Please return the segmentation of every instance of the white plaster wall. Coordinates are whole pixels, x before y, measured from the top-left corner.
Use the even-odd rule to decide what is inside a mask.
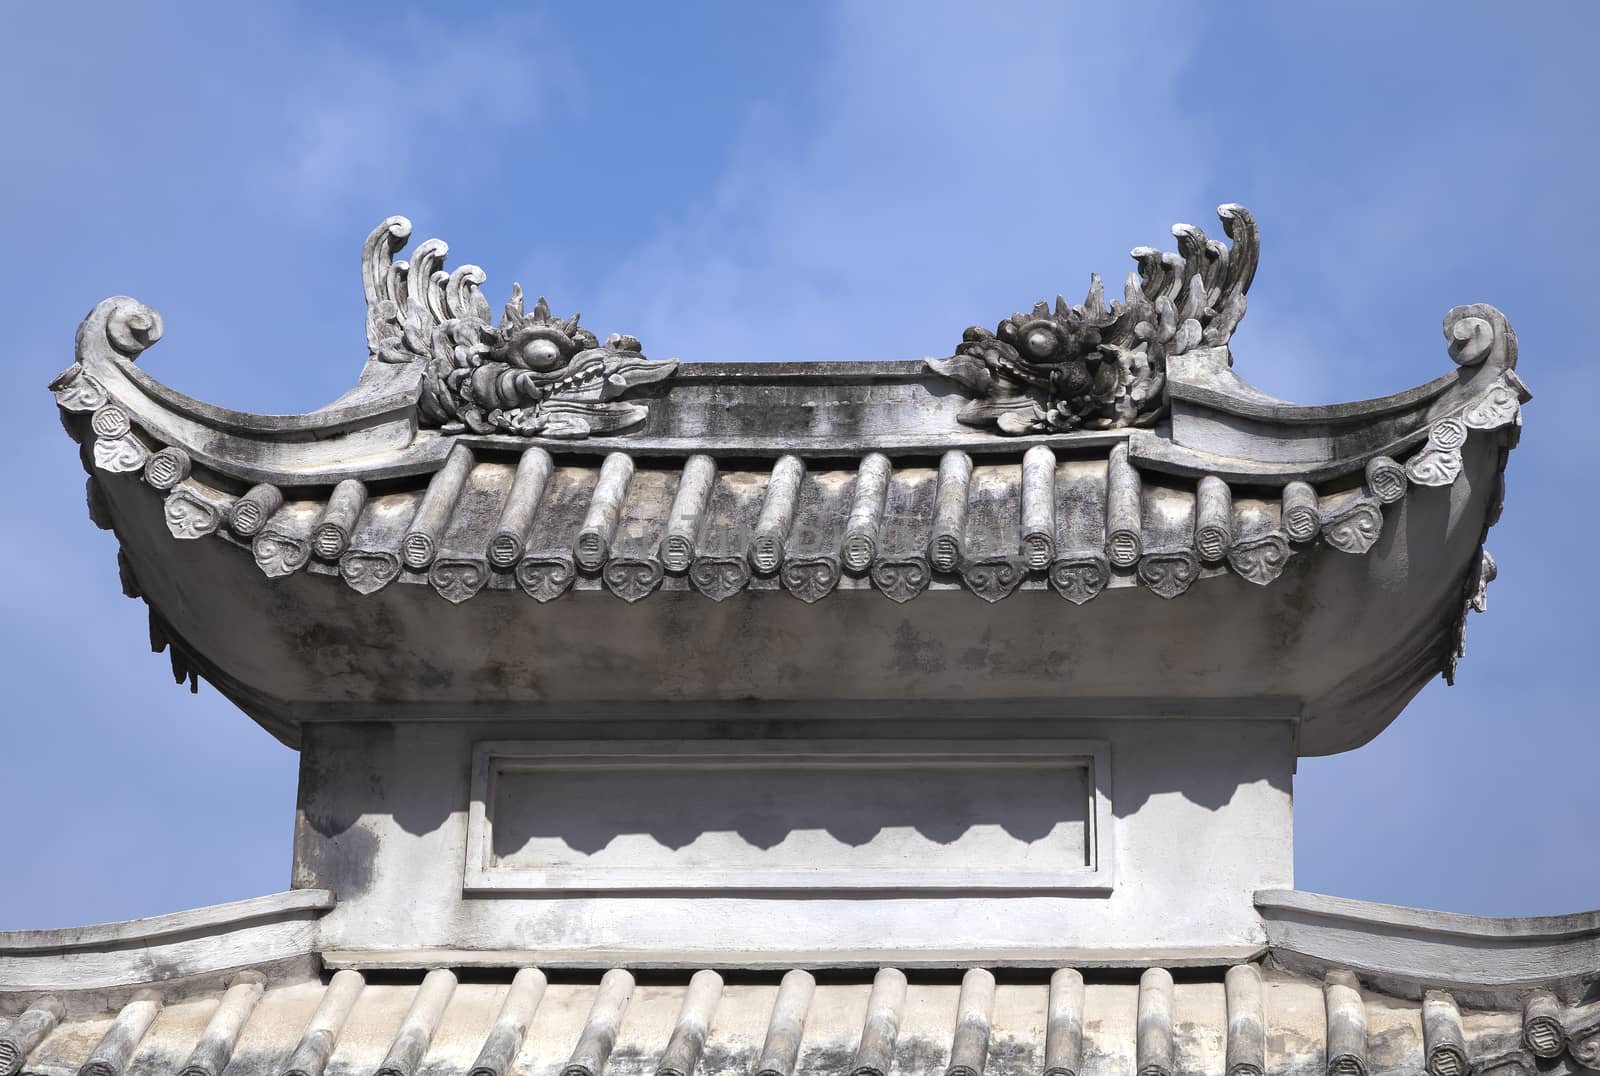
[[[472,744],[482,739],[595,738],[600,724],[412,723],[308,726],[304,745],[296,845],[295,886],[333,888],[340,902],[324,921],[323,950],[418,948],[507,949],[619,954],[737,954],[746,959],[868,959],[891,950],[935,960],[976,955],[1049,961],[1054,954],[1085,960],[1140,962],[1158,954],[1259,946],[1266,940],[1251,898],[1256,889],[1292,887],[1293,722],[1273,720],[1122,719],[918,724],[920,736],[1103,739],[1111,743],[1116,885],[1109,894],[997,893],[634,893],[503,894],[463,896]],[[907,735],[907,721],[851,724],[788,722],[765,731],[787,737]],[[634,724],[611,726],[608,734],[649,738],[726,736],[727,728]]]

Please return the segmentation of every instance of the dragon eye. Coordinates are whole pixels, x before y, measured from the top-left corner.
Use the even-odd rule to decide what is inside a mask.
[[[1043,326],[1035,326],[1027,333],[1025,339],[1026,350],[1035,358],[1043,359],[1053,354],[1058,345],[1058,338],[1052,330]]]
[[[547,370],[558,364],[561,358],[561,350],[552,340],[536,338],[527,342],[521,349],[521,355],[527,368],[537,370]]]

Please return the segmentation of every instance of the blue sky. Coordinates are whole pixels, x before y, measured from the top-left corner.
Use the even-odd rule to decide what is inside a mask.
[[[1305,402],[1363,398],[1413,386],[1449,369],[1438,322],[1454,304],[1491,301],[1512,318],[1535,399],[1510,470],[1507,512],[1488,542],[1501,567],[1454,690],[1436,682],[1374,743],[1351,755],[1303,761],[1297,778],[1297,885],[1306,890],[1488,915],[1553,913],[1600,907],[1600,852],[1591,803],[1600,743],[1592,685],[1594,491],[1593,241],[1600,4],[1397,4],[947,5],[939,4],[408,6],[384,5],[9,5],[0,53],[5,160],[0,179],[8,252],[0,274],[11,344],[1,371],[11,505],[0,538],[6,691],[0,809],[9,836],[0,930],[124,919],[285,889],[297,759],[206,687],[190,698],[145,649],[144,607],[119,596],[113,539],[86,520],[81,469],[43,384],[70,361],[75,324],[100,297],[127,292],[163,311],[168,335],[142,362],[168,384],[212,402],[261,412],[306,410],[347,389],[365,356],[357,250],[371,226],[398,211],[487,271],[496,306],[514,278],[603,331],[635,332],[651,352],[694,360],[903,358],[947,353],[963,327],[1131,269],[1130,246],[1161,243],[1178,220],[1212,227],[1218,202],[1242,201],[1263,223],[1264,257],[1234,349],[1238,371],[1268,391]]]

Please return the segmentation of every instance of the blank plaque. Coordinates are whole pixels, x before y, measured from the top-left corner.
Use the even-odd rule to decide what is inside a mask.
[[[465,887],[467,891],[770,889],[1110,890],[1112,870],[1109,747],[1102,741],[1051,741],[559,742],[503,741],[475,745]]]

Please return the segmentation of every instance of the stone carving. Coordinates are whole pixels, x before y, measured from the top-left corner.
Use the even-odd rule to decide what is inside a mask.
[[[192,469],[192,461],[188,453],[178,447],[168,447],[154,454],[147,463],[144,472],[144,478],[147,484],[158,490],[169,491],[173,489],[189,475]]]
[[[1139,269],[1127,279],[1124,301],[1106,305],[1102,279],[1094,274],[1085,302],[1074,306],[1058,295],[1053,309],[1043,301],[1000,322],[995,331],[969,327],[953,357],[929,361],[930,368],[964,386],[975,398],[960,411],[959,422],[1012,435],[1151,426],[1164,414],[1166,364],[1173,357],[1202,348],[1225,347],[1243,315],[1259,255],[1259,234],[1253,217],[1241,206],[1229,204],[1217,209],[1233,247],[1211,239],[1197,226],[1175,225],[1178,254],[1141,246],[1131,253]]]
[[[1380,455],[1372,458],[1365,467],[1366,487],[1370,494],[1383,504],[1397,503],[1405,494],[1407,487],[1407,478],[1405,469],[1390,457]]]
[[[865,455],[858,468],[851,507],[841,545],[843,566],[848,570],[856,573],[868,571],[876,555],[892,472],[892,465],[886,456],[876,452]]]
[[[263,483],[252,487],[230,509],[229,522],[233,532],[241,537],[253,538],[267,522],[284,504],[283,493],[275,486]]]
[[[1487,612],[1487,587],[1497,577],[1498,571],[1495,559],[1488,550],[1480,547],[1478,559],[1474,564],[1465,586],[1463,603],[1455,620],[1454,642],[1445,659],[1443,675],[1447,683],[1453,686],[1458,663],[1466,654],[1467,621],[1469,611]]]
[[[634,462],[624,453],[612,452],[604,461],[582,525],[573,542],[573,552],[578,565],[588,572],[599,571],[605,563],[621,516],[622,506],[634,472]]]
[[[1534,989],[1525,1001],[1523,1015],[1523,1043],[1536,1057],[1547,1060],[1558,1057],[1566,1047],[1566,1032],[1561,1020],[1561,1005],[1553,993],[1546,989]]]
[[[367,492],[362,482],[348,478],[335,486],[312,530],[311,545],[313,551],[319,558],[336,562],[348,548],[354,533],[354,529],[366,503]]]
[[[1481,397],[1462,412],[1461,421],[1470,429],[1487,430],[1498,428],[1516,421],[1520,413],[1520,403],[1517,395],[1511,386],[1502,381],[1496,383]]]
[[[699,592],[716,601],[721,601],[743,590],[749,580],[750,574],[747,559],[742,556],[700,556],[693,559],[688,574],[691,583]]]
[[[686,461],[668,518],[664,535],[659,544],[658,555],[665,569],[674,572],[687,571],[693,559],[696,544],[709,502],[716,475],[716,463],[708,455],[696,454]]]
[[[1528,1051],[1519,1048],[1479,1059],[1474,1063],[1474,1076],[1533,1076],[1536,1070],[1533,1056]]]
[[[933,567],[940,572],[953,572],[958,569],[963,553],[965,525],[969,507],[969,496],[973,466],[970,457],[965,452],[953,451],[943,454],[940,462],[935,496],[931,535],[928,545],[928,558]]]
[[[91,429],[98,439],[112,440],[124,437],[131,432],[132,426],[130,417],[122,407],[109,402],[94,412],[91,419]]]
[[[870,576],[877,589],[887,597],[898,603],[907,602],[927,589],[931,580],[929,563],[925,557],[917,554],[881,557],[871,564]]]
[[[840,565],[837,558],[825,556],[805,556],[789,555],[784,558],[779,574],[780,583],[786,591],[809,604],[818,601],[834,589],[840,579]]]
[[[615,595],[630,603],[637,602],[652,593],[661,582],[664,574],[663,564],[655,557],[615,557],[606,562],[601,573],[602,583]]]
[[[364,595],[375,593],[386,586],[400,575],[400,561],[394,554],[378,550],[349,550],[342,555],[339,561],[340,575],[353,590]]]
[[[1445,991],[1429,990],[1424,993],[1421,1013],[1424,1039],[1425,1070],[1429,1076],[1466,1076],[1471,1071],[1470,1058],[1462,1029],[1459,1009],[1452,995]]]
[[[1238,575],[1250,582],[1259,585],[1266,585],[1276,580],[1286,566],[1291,551],[1286,537],[1277,531],[1235,541],[1227,555],[1228,563]]]
[[[1383,521],[1382,511],[1375,501],[1361,499],[1344,509],[1327,517],[1322,523],[1321,536],[1330,547],[1345,553],[1362,554],[1368,552],[1381,536]]]
[[[92,451],[96,467],[111,473],[131,474],[141,472],[151,456],[148,450],[132,433],[114,438],[96,438]]]
[[[1367,1076],[1372,1071],[1369,1063],[1366,1012],[1357,977],[1348,970],[1336,969],[1326,972],[1324,979],[1324,995],[1326,1019],[1326,1076]]]
[[[748,558],[754,571],[766,577],[778,571],[783,562],[785,549],[798,506],[799,490],[805,475],[805,464],[795,455],[783,455],[773,466],[749,548]]]
[[[154,309],[125,296],[105,300],[114,306],[105,323],[108,342],[125,357],[133,359],[162,339],[165,324],[159,313]]]
[[[1010,595],[1025,576],[1025,568],[1018,558],[998,556],[968,561],[961,566],[961,574],[968,587],[981,598],[992,603]]]
[[[1105,551],[1111,564],[1121,569],[1133,568],[1142,552],[1142,482],[1138,472],[1129,462],[1126,442],[1114,446],[1108,457],[1106,496]]]
[[[1318,497],[1313,487],[1302,481],[1291,481],[1284,486],[1281,497],[1281,517],[1284,530],[1292,542],[1307,542],[1316,537],[1321,524]]]
[[[1434,424],[1430,430],[1426,446],[1407,462],[1405,468],[1408,478],[1415,484],[1429,486],[1447,486],[1453,484],[1460,473],[1463,465],[1461,447],[1467,439],[1467,426],[1460,419],[1444,419]]]
[[[429,582],[437,593],[453,604],[458,604],[476,595],[488,581],[489,571],[486,561],[478,559],[462,557],[440,557],[433,560],[428,573]]]
[[[431,584],[450,601],[463,601],[508,572],[528,595],[547,602],[571,589],[577,576],[634,602],[661,586],[664,571],[718,601],[748,587],[784,589],[810,603],[862,576],[897,603],[958,581],[988,602],[1043,582],[1076,604],[1135,581],[1171,598],[1223,563],[1255,584],[1279,577],[1293,548],[1322,539],[1339,551],[1365,554],[1382,536],[1384,504],[1399,502],[1413,484],[1443,486],[1459,477],[1470,432],[1518,426],[1527,390],[1514,371],[1516,339],[1501,313],[1488,306],[1457,307],[1444,320],[1444,336],[1470,390],[1439,390],[1372,411],[1393,426],[1373,430],[1370,449],[1394,452],[1428,436],[1403,464],[1388,455],[1341,462],[1330,492],[1286,472],[1275,520],[1261,514],[1260,492],[1224,459],[1186,463],[1179,473],[1199,474],[1191,493],[1160,477],[1172,440],[1165,431],[1093,439],[1107,453],[1103,480],[1078,452],[1059,460],[1060,444],[1034,443],[1003,468],[1003,491],[977,434],[938,447],[938,477],[927,490],[927,442],[902,462],[860,443],[842,533],[835,534],[837,490],[781,440],[753,522],[748,517],[759,477],[723,443],[686,455],[664,520],[650,490],[629,500],[636,465],[657,473],[680,446],[647,441],[606,455],[575,535],[565,516],[583,460],[553,485],[557,463],[547,448],[524,443],[508,490],[503,488],[506,442],[412,437],[411,416],[379,400],[408,452],[427,450],[426,468],[390,459],[369,494],[362,466],[314,484],[272,466],[247,475],[284,481],[297,503],[286,508],[284,489],[262,481],[236,499],[201,484],[220,474],[232,490],[243,477],[209,447],[161,444],[163,424],[146,420],[163,401],[124,384],[121,371],[162,335],[159,314],[127,297],[102,301],[79,330],[78,360],[50,384],[98,469],[143,475],[146,486],[168,493],[165,520],[175,535],[192,539],[227,526],[226,540],[251,547],[268,576],[334,565],[352,589],[369,594],[394,581]],[[992,333],[974,328],[956,355],[931,365],[976,392],[961,420],[1014,435],[1149,425],[1163,414],[1167,361],[1183,355],[1182,376],[1212,395],[1204,371],[1221,377],[1260,254],[1256,222],[1241,206],[1219,207],[1231,246],[1178,225],[1178,254],[1140,247],[1124,301],[1107,305],[1097,277],[1086,302],[1015,315]],[[528,312],[519,286],[495,325],[475,266],[444,270],[445,244],[431,239],[397,262],[411,225],[396,216],[370,235],[364,253],[372,388],[416,390],[421,421],[443,431],[577,437],[620,431],[639,421],[645,408],[615,398],[637,383],[669,376],[677,364],[646,361],[635,339],[614,336],[604,346],[574,318],[557,318],[542,300]],[[622,528],[634,508],[649,516],[651,544]],[[543,524],[546,486],[555,490],[561,538]],[[395,523],[424,472],[427,483],[403,533]],[[992,497],[1003,499],[1004,530],[991,535]],[[447,533],[459,562],[439,560]],[[1342,480],[1365,465],[1361,490]],[[386,381],[383,368],[413,367]],[[701,392],[700,377],[677,391]]]
[[[1568,1029],[1568,1049],[1573,1059],[1579,1064],[1591,1070],[1600,1070],[1600,1012],[1583,1021],[1578,1022]]]
[[[1463,461],[1459,450],[1445,450],[1429,445],[1410,460],[1406,466],[1407,476],[1416,484],[1430,486],[1447,486],[1453,483],[1460,473]]]
[[[180,485],[169,494],[164,504],[164,517],[169,531],[175,538],[191,540],[200,538],[215,532],[222,523],[222,512],[193,490]]]
[[[1434,424],[1430,431],[1428,441],[1430,446],[1448,450],[1459,450],[1466,441],[1468,434],[1467,426],[1463,421],[1456,419],[1444,419]]]
[[[1489,584],[1494,581],[1498,573],[1497,565],[1493,556],[1487,549],[1482,549],[1469,588],[1468,604],[1472,610],[1481,613],[1487,612],[1487,589]]]
[[[634,387],[666,378],[677,369],[677,360],[647,360],[636,337],[613,334],[603,344],[573,316],[560,319],[542,297],[526,312],[521,287],[515,284],[499,325],[492,324],[489,305],[479,289],[485,278],[482,270],[469,264],[447,273],[443,267],[447,246],[439,239],[420,243],[409,262],[393,260],[411,234],[411,223],[402,217],[390,217],[367,238],[363,259],[369,351],[381,363],[422,365],[422,391],[417,410],[422,423],[452,434],[466,431],[570,439],[615,433],[639,425],[649,412],[644,405],[619,399]]]
[[[1214,476],[1204,476],[1197,487],[1195,515],[1194,546],[1203,560],[1214,563],[1224,560],[1232,541],[1232,494],[1226,483]]]
[[[1182,594],[1199,575],[1199,561],[1192,551],[1182,549],[1161,552],[1151,552],[1142,556],[1138,562],[1137,569],[1140,580],[1159,596],[1170,599]]]
[[[529,596],[542,603],[557,599],[570,588],[576,577],[576,567],[571,557],[559,554],[540,556],[527,556],[517,563],[513,574],[518,585]]]
[[[310,545],[303,539],[273,530],[266,530],[256,536],[252,544],[253,556],[259,568],[270,578],[286,577],[305,567],[310,557]]]
[[[1110,578],[1110,566],[1104,555],[1096,551],[1064,555],[1052,561],[1048,573],[1049,583],[1061,596],[1076,605],[1081,605],[1097,595],[1105,588]]]
[[[1228,969],[1224,978],[1224,990],[1227,1018],[1225,1038],[1224,1076],[1264,1076],[1268,1071],[1266,1059],[1266,1013],[1264,999],[1264,986],[1259,968],[1250,964],[1240,964]]]
[[[98,380],[85,372],[80,363],[75,363],[48,384],[60,407],[66,410],[79,413],[96,411],[107,403],[108,395]]]
[[[1514,331],[1501,312],[1488,304],[1471,304],[1454,308],[1445,316],[1443,327],[1448,352],[1453,361],[1462,366],[1481,365],[1493,355],[1498,366],[1514,367],[1517,359],[1517,341]]]

